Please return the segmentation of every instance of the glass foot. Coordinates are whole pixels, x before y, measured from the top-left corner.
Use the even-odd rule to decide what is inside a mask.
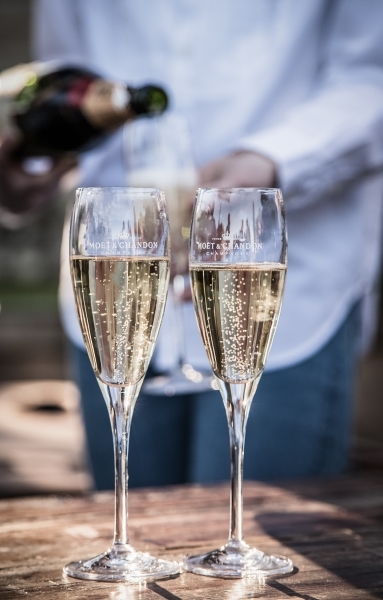
[[[76,562],[72,562],[65,566],[63,570],[65,574],[75,578],[82,579],[104,581],[124,581],[134,583],[146,581],[150,581],[177,576],[181,571],[181,567],[179,563],[156,558],[147,553],[139,552],[135,551],[131,546],[126,546],[122,552],[119,548],[117,552],[113,547],[106,552],[93,558]]]
[[[190,556],[184,560],[183,567],[185,570],[196,574],[221,578],[239,578],[255,576],[261,576],[265,577],[286,574],[292,572],[294,567],[290,559],[280,556],[268,555],[254,548],[250,548],[245,542],[235,543],[229,543],[221,548],[203,555]]]

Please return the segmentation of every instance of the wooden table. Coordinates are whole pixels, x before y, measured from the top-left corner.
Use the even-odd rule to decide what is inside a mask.
[[[101,600],[242,600],[256,598],[320,600],[344,600],[383,598],[383,478],[381,472],[302,484],[287,484],[279,487],[247,482],[245,486],[244,520],[246,540],[267,552],[285,554],[292,558],[297,570],[292,576],[268,581],[228,580],[213,579],[185,573],[174,579],[138,586],[79,581],[62,576],[62,566],[69,561],[95,555],[105,550],[110,543],[113,524],[113,501],[110,492],[84,497],[38,497],[0,501],[0,598],[10,600],[23,598],[83,600],[87,598]],[[222,545],[227,537],[229,489],[226,484],[212,487],[190,486],[165,489],[133,491],[130,496],[131,540],[136,548],[176,559]]]

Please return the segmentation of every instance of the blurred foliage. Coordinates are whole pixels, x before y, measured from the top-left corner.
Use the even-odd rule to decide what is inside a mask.
[[[32,223],[16,231],[11,231],[0,227],[0,295],[4,286],[12,282],[20,287],[23,283],[29,287],[38,283],[45,285],[48,281],[57,283],[59,272],[59,261],[62,229],[65,210],[65,196],[58,196],[49,208]]]
[[[57,308],[57,285],[53,283],[49,283],[44,285],[38,284],[30,286],[26,285],[13,285],[9,283],[1,286],[0,293],[1,313],[9,314],[27,311],[31,313],[37,313],[54,312]]]

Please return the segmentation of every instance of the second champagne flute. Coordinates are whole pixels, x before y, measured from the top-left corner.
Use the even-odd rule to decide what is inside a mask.
[[[245,429],[251,403],[261,377],[276,328],[282,302],[287,260],[287,242],[282,195],[279,189],[234,188],[230,189],[198,189],[191,230],[190,265],[194,305],[201,334],[226,410],[230,436],[231,472],[231,511],[229,540],[224,546],[206,554],[188,557],[184,562],[185,569],[198,574],[216,577],[233,578],[255,575],[276,575],[291,572],[294,564],[287,558],[269,555],[247,545],[242,536],[242,489]]]
[[[134,408],[157,338],[164,310],[169,280],[169,228],[163,191],[156,189],[132,188],[85,188],[78,190],[71,223],[70,242],[71,271],[78,316],[89,357],[108,409],[113,433],[115,462],[115,533],[112,547],[104,553],[96,557],[68,564],[63,571],[73,577],[92,580],[141,582],[172,576],[179,572],[179,563],[155,558],[146,553],[135,551],[129,543],[128,530],[128,473],[127,466],[130,426]]]

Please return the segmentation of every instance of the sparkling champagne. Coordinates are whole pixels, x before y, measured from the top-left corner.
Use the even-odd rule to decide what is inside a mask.
[[[250,264],[233,264],[202,263],[190,267],[194,303],[198,322],[203,340],[213,371],[217,377],[229,383],[242,383],[255,379],[263,370],[276,328],[282,301],[286,269],[284,265],[276,263]]]
[[[105,383],[119,386],[134,385],[144,376],[150,360],[158,334],[164,310],[169,276],[169,260],[163,257],[94,257],[72,256],[71,260],[72,278],[78,315],[84,339],[93,368],[97,376]]]

